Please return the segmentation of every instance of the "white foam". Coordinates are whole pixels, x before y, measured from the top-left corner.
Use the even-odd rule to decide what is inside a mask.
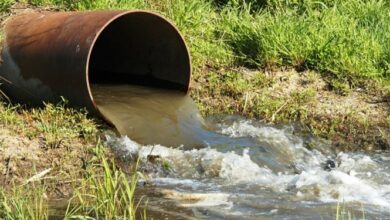
[[[161,145],[142,146],[126,137],[118,138],[108,138],[107,144],[130,155],[139,157],[143,163],[147,163],[148,156],[152,155],[165,161],[169,166],[168,174],[156,172],[150,174],[152,182],[164,186],[179,186],[205,192],[201,194],[185,194],[171,193],[170,195],[178,199],[196,197],[197,202],[182,202],[186,206],[228,206],[233,205],[228,199],[238,190],[261,197],[262,190],[278,193],[283,201],[284,195],[292,192],[296,199],[301,201],[336,202],[342,201],[349,202],[355,202],[386,207],[390,207],[390,181],[377,182],[376,178],[380,177],[381,166],[369,156],[361,154],[353,154],[341,153],[336,156],[335,161],[337,167],[331,171],[324,171],[322,163],[330,158],[317,151],[310,151],[303,147],[303,141],[299,138],[294,136],[290,128],[277,129],[269,126],[257,127],[249,121],[240,121],[228,126],[220,125],[220,132],[233,138],[249,136],[270,144],[273,155],[280,157],[280,161],[298,166],[297,175],[290,172],[275,172],[254,162],[249,154],[249,149],[244,150],[242,154],[231,152],[220,152],[216,149],[210,148],[187,150],[169,148]],[[383,177],[389,175],[384,173]]]
[[[219,132],[223,134],[228,135],[233,138],[242,137],[251,137],[268,144],[272,146],[272,148],[268,149],[275,157],[282,157],[281,161],[282,160],[286,162],[286,163],[295,164],[296,167],[301,170],[308,166],[318,166],[324,160],[324,156],[317,151],[310,151],[304,147],[302,139],[297,137],[292,134],[293,130],[291,126],[286,126],[282,129],[278,129],[270,126],[265,126],[259,127],[255,126],[251,120],[240,120],[228,126],[223,124],[219,125]]]

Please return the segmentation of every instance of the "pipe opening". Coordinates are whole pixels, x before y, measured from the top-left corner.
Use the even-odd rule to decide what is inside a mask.
[[[175,27],[165,19],[153,13],[139,11],[124,14],[112,20],[98,36],[91,52],[89,63],[89,84],[122,84],[133,84],[163,88],[171,88],[186,92],[188,89],[191,71],[189,54],[183,39]]]
[[[131,12],[118,17],[110,22],[99,35],[92,49],[89,62],[89,82],[93,100],[97,109],[104,118],[113,125],[121,135],[126,135],[139,143],[146,144],[162,144],[166,146],[203,146],[203,142],[198,137],[194,135],[202,126],[196,106],[192,100],[184,93],[187,92],[190,78],[190,60],[186,46],[183,39],[175,27],[162,17],[148,12]]]

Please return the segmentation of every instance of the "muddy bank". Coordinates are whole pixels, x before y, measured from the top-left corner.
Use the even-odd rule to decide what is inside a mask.
[[[353,85],[339,84],[329,77],[313,71],[299,72],[293,69],[281,69],[269,71],[265,70],[250,70],[242,68],[215,70],[206,68],[203,73],[195,76],[192,85],[191,94],[201,107],[201,111],[206,115],[221,114],[237,114],[257,119],[264,122],[274,124],[294,123],[298,125],[303,133],[310,133],[323,138],[331,140],[335,149],[339,151],[380,150],[390,150],[390,90],[377,82],[369,80],[357,82]]]
[[[94,156],[93,149],[97,146],[99,135],[96,122],[88,118],[85,113],[80,112],[66,108],[62,105],[47,105],[42,109],[31,109],[27,110],[19,106],[9,106],[1,102],[0,107],[0,184],[7,189],[22,184],[33,182],[46,182],[49,187],[48,192],[55,197],[64,197],[69,196],[70,189],[73,181],[83,176],[89,163]]]
[[[17,185],[33,182],[41,182],[43,181],[47,183],[49,196],[57,199],[70,197],[72,180],[78,177],[81,177],[86,167],[86,162],[90,160],[92,155],[88,151],[93,147],[90,145],[86,145],[81,141],[75,141],[69,145],[55,148],[47,148],[40,138],[29,139],[19,134],[16,134],[4,128],[1,128],[0,141],[1,141],[0,154],[0,184],[5,188],[11,188]]]

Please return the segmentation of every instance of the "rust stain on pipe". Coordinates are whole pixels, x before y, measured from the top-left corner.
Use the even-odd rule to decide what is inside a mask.
[[[13,101],[34,105],[41,105],[43,101],[48,102],[58,102],[62,96],[69,100],[70,104],[75,107],[85,107],[92,113],[103,117],[97,108],[89,84],[98,83],[129,83],[144,84],[162,87],[173,87],[184,92],[188,91],[191,72],[191,63],[188,50],[182,37],[176,28],[168,21],[155,13],[144,11],[97,11],[95,12],[48,12],[44,13],[32,12],[13,17],[7,20],[5,27],[5,39],[1,56],[3,62],[0,66],[0,76],[1,88]]]

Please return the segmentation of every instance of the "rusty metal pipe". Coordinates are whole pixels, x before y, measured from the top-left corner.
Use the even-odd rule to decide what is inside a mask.
[[[169,21],[154,13],[146,11],[98,11],[94,12],[30,12],[7,19],[5,26],[5,39],[1,53],[0,74],[1,89],[14,101],[36,106],[46,102],[59,102],[61,97],[65,97],[73,107],[85,107],[92,113],[104,118],[99,112],[94,100],[90,85],[94,83],[138,83],[162,87],[170,87],[184,92],[188,91],[191,72],[191,65],[189,53],[184,41],[178,30]]]

